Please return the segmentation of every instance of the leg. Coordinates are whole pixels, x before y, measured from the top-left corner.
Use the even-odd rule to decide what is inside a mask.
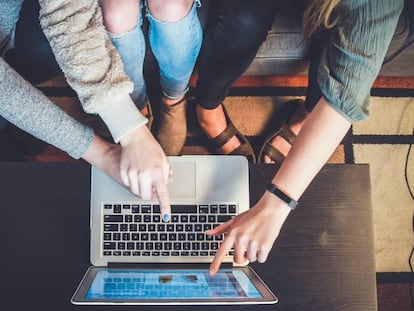
[[[144,35],[141,29],[142,21],[141,8],[141,4],[139,0],[100,0],[100,4],[103,12],[104,24],[107,30],[113,44],[117,50],[122,60],[126,74],[130,77],[134,84],[134,89],[131,95],[133,101],[146,117],[149,113],[148,99],[143,72],[143,66],[145,54],[145,42]]]
[[[185,143],[187,128],[186,121],[186,100],[185,95],[188,89],[189,82],[201,46],[202,36],[201,25],[197,15],[197,9],[198,1],[190,0],[172,0],[168,1],[160,0],[147,0],[147,17],[149,21],[149,42],[160,69],[160,81],[162,92],[159,123],[157,134],[157,139],[167,155],[178,155]]]
[[[310,64],[308,74],[308,85],[305,102],[297,105],[291,116],[279,131],[272,134],[266,139],[259,156],[259,162],[270,163],[281,162],[287,155],[290,149],[294,139],[300,131],[307,117],[316,105],[322,96],[322,93],[317,82],[317,71],[319,64],[319,56],[321,51],[324,47],[328,38],[329,32],[321,31],[312,36],[312,42],[310,58]],[[293,134],[283,134],[287,132]]]
[[[226,118],[221,105],[231,86],[243,73],[253,61],[260,46],[265,39],[274,20],[275,14],[276,0],[262,0],[253,2],[249,0],[212,0],[206,32],[198,61],[199,77],[196,90],[196,109],[200,125],[208,138],[214,138],[221,134],[227,126]],[[240,144],[239,139],[235,135],[217,151],[227,154],[235,150]]]
[[[201,45],[202,37],[202,31],[200,22],[197,15],[197,3],[192,0],[172,0],[168,1],[160,0],[147,0],[148,6],[147,16],[150,23],[149,34],[149,42],[160,69],[161,88],[167,104],[173,104],[183,98],[188,89],[188,84],[198,56]]]

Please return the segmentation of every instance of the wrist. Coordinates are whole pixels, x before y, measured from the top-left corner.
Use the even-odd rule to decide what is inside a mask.
[[[271,182],[270,182],[267,187],[266,190],[270,193],[277,197],[278,199],[282,201],[291,209],[295,209],[298,203],[298,202],[285,192],[283,191],[277,186]]]
[[[130,144],[136,143],[136,142],[140,143],[139,140],[141,140],[144,136],[145,138],[148,134],[152,135],[148,128],[144,126],[141,125],[133,129],[129,132],[124,135],[119,141],[119,144],[124,147]]]
[[[97,112],[107,126],[115,142],[120,142],[120,140],[138,127],[145,125],[148,121],[148,119],[142,115],[128,94],[119,94],[119,95],[108,98],[104,104],[100,106]]]
[[[287,204],[277,197],[271,193],[267,191],[263,194],[263,195],[258,206],[266,210],[267,217],[274,219],[275,219],[275,221],[283,223],[284,221],[292,210]]]
[[[92,141],[89,147],[83,155],[82,158],[93,166],[100,167],[102,166],[102,162],[105,160],[106,156],[111,149],[112,145],[109,143],[105,141],[95,134],[94,133]]]

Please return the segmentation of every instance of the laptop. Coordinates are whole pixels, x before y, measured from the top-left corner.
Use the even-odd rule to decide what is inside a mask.
[[[162,222],[159,205],[156,200],[145,201],[133,194],[96,167],[91,167],[90,257],[92,266],[88,269],[71,299],[72,304],[166,305],[177,304],[271,304],[277,302],[277,298],[249,266],[234,266],[233,261],[233,251],[229,252],[225,258],[222,266],[215,276],[209,276],[209,265],[225,236],[208,237],[204,231],[214,227],[249,209],[249,169],[247,159],[242,156],[206,155],[168,157],[174,174],[169,187],[171,207],[171,218],[169,222]]]

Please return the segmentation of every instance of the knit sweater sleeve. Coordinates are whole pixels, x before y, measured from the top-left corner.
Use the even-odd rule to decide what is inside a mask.
[[[7,64],[4,60],[0,58],[0,115],[18,127],[38,138],[66,152],[71,156],[76,159],[80,158],[90,146],[93,138],[93,130],[83,125],[71,117],[25,80]]]
[[[132,91],[133,85],[125,73],[119,56],[109,39],[103,24],[102,13],[97,0],[86,1],[82,0],[40,0],[40,22],[57,60],[69,84],[77,93],[85,112],[100,114],[103,118],[116,142],[136,127],[146,123],[147,119],[143,117],[128,96]]]
[[[404,4],[404,0],[343,0],[339,6],[341,18],[321,55],[317,77],[319,86],[324,96],[333,108],[351,122],[365,119],[369,112],[369,100],[370,90],[381,68],[386,52],[396,28],[397,23]]]

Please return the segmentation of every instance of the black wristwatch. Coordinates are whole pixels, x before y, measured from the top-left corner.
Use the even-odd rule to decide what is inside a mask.
[[[295,209],[298,204],[298,202],[283,192],[275,185],[274,185],[271,181],[267,187],[267,191],[268,191],[275,195],[280,199],[286,203],[291,209]]]

